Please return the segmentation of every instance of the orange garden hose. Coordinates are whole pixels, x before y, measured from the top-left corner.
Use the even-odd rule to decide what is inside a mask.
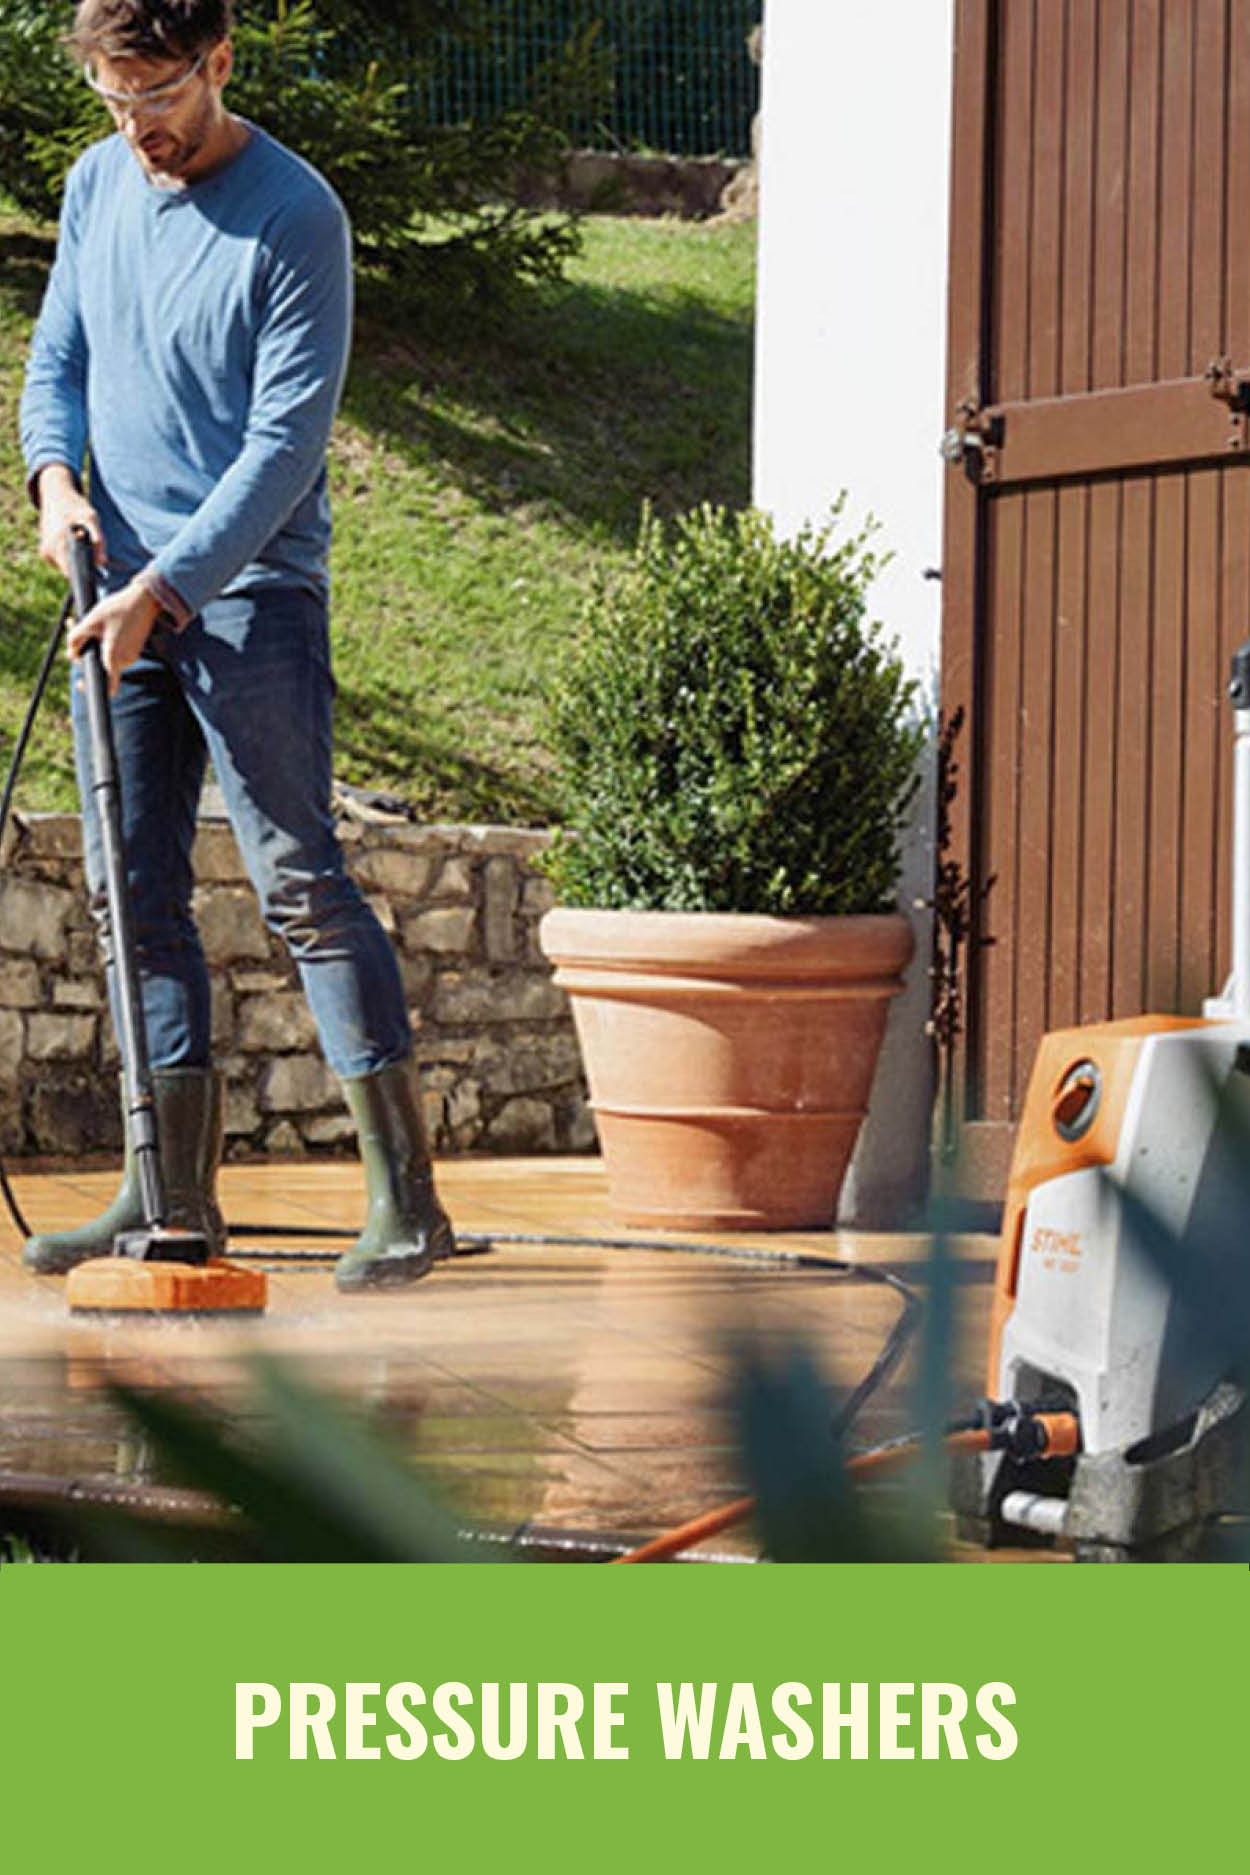
[[[705,1540],[749,1519],[758,1503],[754,1497],[744,1497],[661,1534],[640,1547],[611,1560],[622,1563],[654,1562],[669,1559]],[[845,1472],[857,1476],[888,1471],[914,1456],[924,1445],[922,1437],[914,1436],[853,1456],[845,1461]],[[1079,1429],[1075,1414],[1059,1413],[1034,1415],[1045,1436],[1044,1457],[1068,1456],[1077,1449]],[[947,1434],[942,1440],[943,1450],[952,1453],[985,1452],[995,1444],[995,1434],[989,1427],[967,1428]]]
[[[755,1497],[744,1497],[661,1534],[647,1543],[612,1560],[621,1563],[661,1561],[672,1557],[704,1540],[746,1521],[754,1511],[757,1501]],[[845,1463],[845,1471],[858,1476],[889,1470],[913,1456],[923,1442],[917,1437],[897,1442],[882,1448],[851,1457]],[[987,1428],[949,1434],[943,1441],[944,1449],[951,1451],[981,1451],[989,1449],[991,1434]]]

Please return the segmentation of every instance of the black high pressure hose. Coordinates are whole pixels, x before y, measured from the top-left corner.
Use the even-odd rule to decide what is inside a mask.
[[[72,610],[72,596],[67,596],[45,651],[32,695],[13,751],[0,800],[0,852],[2,852],[13,796],[34,723],[49,681],[64,630]],[[24,1239],[32,1234],[14,1195],[4,1165],[0,1159],[0,1188],[13,1221]]]
[[[766,1250],[665,1239],[581,1237],[535,1233],[495,1233],[458,1238],[461,1248],[479,1252],[501,1244],[643,1251],[700,1256],[876,1282],[892,1288],[902,1300],[902,1309],[871,1368],[837,1410],[831,1427],[834,1437],[842,1437],[869,1398],[894,1372],[918,1323],[923,1305],[917,1291],[889,1270],[785,1250]],[[2,852],[14,793],[35,720],[47,688],[61,639],[73,607],[72,597],[67,597],[49,640],[10,762],[0,799],[0,848]],[[350,1234],[323,1227],[227,1224],[229,1234],[286,1239],[341,1239]],[[230,1252],[238,1260],[263,1260],[301,1267],[323,1265],[335,1254],[329,1250],[237,1251]],[[32,1234],[0,1160],[0,1190],[14,1224],[24,1240]]]

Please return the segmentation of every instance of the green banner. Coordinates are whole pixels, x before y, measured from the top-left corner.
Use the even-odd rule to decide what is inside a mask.
[[[664,1869],[697,1856],[732,1871],[803,1859],[893,1868],[1002,1860],[1013,1870],[1092,1866],[1096,1857],[1150,1870],[1211,1855],[1242,1860],[1241,1774],[1248,1734],[1250,1571],[1241,1567],[677,1567],[632,1569],[549,1566],[432,1568],[11,1566],[0,1570],[0,1664],[5,1866],[215,1871],[419,1866],[432,1856],[474,1869],[507,1857],[563,1868]]]

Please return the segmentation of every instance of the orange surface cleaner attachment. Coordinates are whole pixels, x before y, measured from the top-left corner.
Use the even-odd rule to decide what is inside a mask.
[[[201,1265],[161,1261],[139,1261],[118,1255],[82,1262],[67,1275],[66,1298],[72,1314],[144,1315],[212,1314],[253,1315],[263,1313],[267,1300],[267,1275],[218,1258]]]

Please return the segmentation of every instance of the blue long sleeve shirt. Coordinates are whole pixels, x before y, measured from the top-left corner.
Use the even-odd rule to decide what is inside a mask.
[[[272,585],[326,586],[330,525],[325,463],[327,443],[346,368],[351,328],[350,235],[344,211],[326,182],[308,165],[254,125],[247,143],[221,170],[178,190],[151,183],[119,134],[89,147],[67,178],[56,258],[31,346],[21,407],[21,434],[28,478],[55,462],[79,474],[90,457],[90,493],[108,542],[110,590],[142,570],[180,622],[217,596]]]

